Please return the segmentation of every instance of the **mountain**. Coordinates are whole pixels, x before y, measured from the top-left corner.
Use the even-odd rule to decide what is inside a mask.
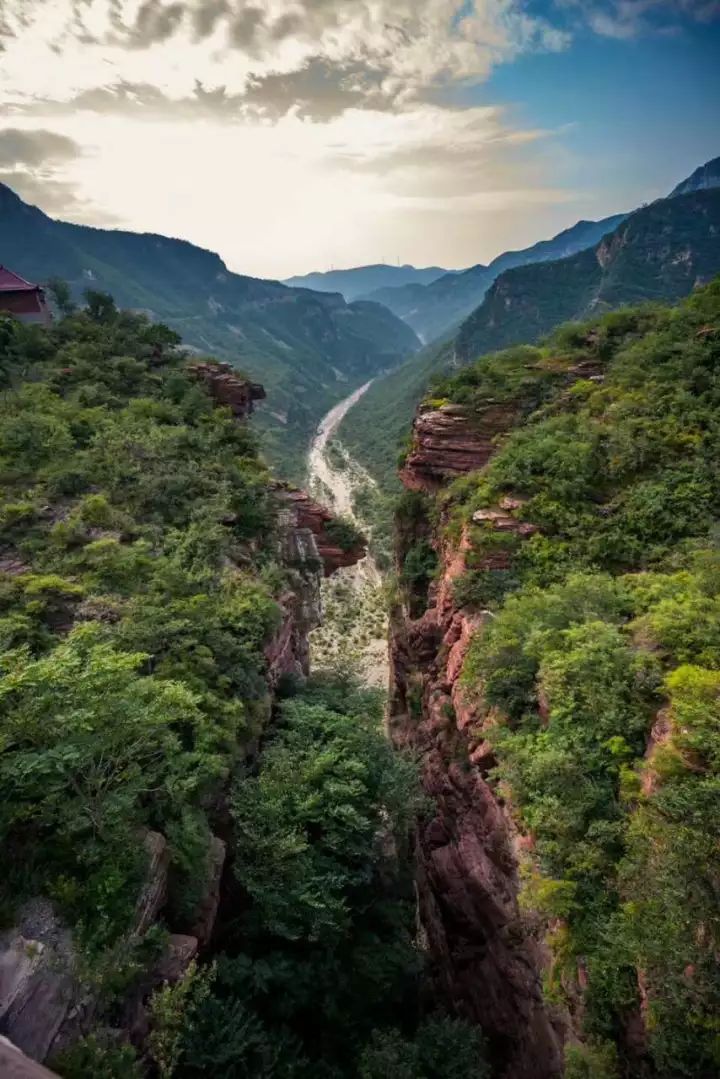
[[[670,198],[695,191],[708,189],[720,186],[720,156],[697,168],[688,178],[676,186],[670,194]]]
[[[443,342],[426,347],[403,365],[375,383],[344,420],[340,430],[342,440],[357,459],[386,486],[393,482],[396,451],[418,403],[433,376],[457,367],[482,354],[519,343],[535,341],[562,322],[583,318],[625,305],[657,300],[674,301],[720,272],[720,187],[660,200],[633,213],[592,249],[555,261],[517,267],[501,274],[490,288],[485,299],[454,335],[448,334]]]
[[[9,188],[0,184],[0,261],[29,279],[44,282],[56,275],[67,280],[78,299],[87,287],[111,292],[119,305],[146,312],[177,330],[194,350],[227,359],[264,384],[269,399],[257,418],[265,434],[265,452],[288,475],[297,479],[302,472],[305,447],[321,415],[354,386],[405,358],[418,344],[413,330],[377,302],[347,302],[338,293],[314,292],[230,272],[218,255],[181,240],[158,235],[94,228],[53,220],[37,208],[26,204]]]
[[[438,267],[417,268],[411,265],[398,266],[383,264],[377,264],[343,270],[310,273],[289,278],[283,281],[286,286],[307,288],[324,292],[340,292],[348,302],[361,298],[368,298],[368,294],[380,289],[405,286],[426,285],[440,277],[454,272]]]
[[[382,303],[411,326],[423,341],[430,342],[458,324],[479,304],[490,285],[502,272],[515,266],[563,258],[580,250],[592,247],[624,220],[626,215],[618,214],[596,222],[581,221],[552,238],[522,250],[502,253],[487,266],[479,264],[459,273],[447,274],[427,285],[414,284],[399,288],[383,288],[370,293],[368,298]]]

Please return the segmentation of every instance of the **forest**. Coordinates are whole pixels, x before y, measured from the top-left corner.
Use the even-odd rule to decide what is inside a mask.
[[[287,1077],[476,1077],[484,1071],[481,1033],[422,1000],[423,953],[416,943],[410,852],[412,820],[424,807],[413,756],[395,754],[382,732],[382,694],[362,689],[340,671],[303,685],[288,678],[271,698],[264,649],[279,624],[281,595],[298,581],[281,556],[276,493],[250,427],[214,404],[206,389],[192,377],[176,333],[141,316],[118,310],[108,294],[90,293],[82,310],[56,285],[66,313],[47,329],[1,318],[0,470],[2,474],[0,608],[2,731],[0,746],[0,828],[7,866],[0,888],[3,928],[12,927],[17,910],[40,896],[50,901],[72,934],[73,975],[97,1001],[91,1028],[47,1062],[64,1079],[125,1079],[133,1075]],[[169,929],[183,927],[207,884],[209,842],[218,828],[229,838],[229,868],[214,940],[178,981],[157,988],[148,1002],[149,1032],[140,1045],[123,1034],[124,1006],[166,945]],[[147,858],[141,838],[150,830],[167,838],[170,854],[169,891],[161,919],[140,933],[133,929]]]

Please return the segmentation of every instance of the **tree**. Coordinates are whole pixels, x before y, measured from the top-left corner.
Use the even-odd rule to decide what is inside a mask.
[[[57,277],[48,279],[47,288],[55,305],[60,313],[64,316],[70,316],[76,309],[76,305],[72,297],[72,293],[69,285],[64,279]]]

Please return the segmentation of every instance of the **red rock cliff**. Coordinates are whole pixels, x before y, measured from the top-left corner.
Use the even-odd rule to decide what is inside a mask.
[[[453,582],[464,570],[470,542],[466,533],[453,545],[434,540],[440,562],[440,579],[431,585],[424,613],[412,619],[407,604],[399,602],[391,621],[391,685],[390,728],[393,741],[421,752],[424,788],[435,804],[435,814],[419,830],[416,842],[420,918],[427,938],[436,989],[456,1013],[483,1025],[498,1072],[505,1079],[549,1079],[562,1073],[563,1018],[547,1009],[540,984],[546,960],[542,946],[525,923],[518,907],[519,880],[515,852],[520,842],[510,815],[487,776],[494,762],[472,703],[464,696],[459,677],[471,636],[481,631],[485,615],[457,608],[453,596]],[[493,452],[495,437],[512,424],[512,409],[490,408],[475,426],[460,409],[422,410],[415,421],[413,443],[401,476],[408,488],[434,493],[442,481],[485,464]],[[526,535],[535,529],[516,518],[520,503],[507,498],[495,509],[482,511],[480,527]],[[399,534],[399,563],[417,536]]]

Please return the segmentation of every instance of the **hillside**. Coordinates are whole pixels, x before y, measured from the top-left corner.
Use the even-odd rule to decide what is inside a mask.
[[[44,282],[56,275],[68,281],[78,299],[87,287],[111,292],[119,305],[142,311],[169,324],[195,350],[225,358],[265,385],[271,403],[259,413],[259,422],[266,432],[265,447],[270,459],[292,478],[300,477],[305,448],[320,416],[352,386],[395,364],[418,346],[414,332],[380,304],[364,302],[348,304],[340,295],[288,288],[282,284],[231,273],[218,255],[183,241],[156,235],[92,228],[53,220],[36,208],[23,203],[7,186],[0,185],[0,260],[29,279]]]
[[[581,252],[566,259],[510,269],[497,278],[480,307],[464,322],[456,336],[437,346],[425,348],[404,365],[372,386],[361,402],[346,417],[339,435],[356,458],[387,486],[393,485],[393,462],[415,406],[433,377],[485,352],[522,342],[533,342],[563,322],[626,304],[648,301],[676,300],[720,271],[720,188],[659,201],[635,212],[592,250]],[[366,431],[373,430],[373,440],[367,440]]]
[[[382,695],[331,673],[308,682],[309,634],[321,621],[320,577],[358,561],[364,551],[355,531],[301,493],[277,483],[262,462],[245,412],[222,407],[213,363],[188,362],[174,334],[144,317],[104,305],[70,315],[43,329],[0,315],[0,558],[0,834],[5,860],[0,886],[0,1074],[77,1079],[194,1078],[219,1075],[274,1079],[385,1079],[388,1052],[408,1062],[391,1073],[446,1079],[484,1077],[480,1031],[421,1006],[409,835],[420,802],[415,761],[393,751],[382,728]],[[437,1067],[438,1044],[451,1063]]]
[[[291,277],[282,281],[286,286],[305,288],[325,292],[340,292],[348,302],[361,298],[372,298],[368,295],[378,289],[417,285],[426,285],[450,272],[440,267],[417,268],[408,264],[401,266],[385,264],[377,264],[367,266],[321,272],[315,272]]]
[[[690,176],[675,187],[671,193],[670,197],[720,186],[720,156],[695,169]]]
[[[440,382],[418,410],[401,475],[407,489],[398,506],[396,563],[400,582],[390,628],[393,680],[388,725],[396,745],[411,748],[423,763],[423,786],[436,803],[418,830],[419,916],[434,963],[435,988],[485,1030],[497,1075],[513,1079],[614,1079],[644,1077],[707,1079],[717,1075],[720,962],[718,813],[720,809],[720,455],[720,277],[673,308],[641,305],[557,330],[540,348],[526,344],[486,356]]]
[[[626,216],[621,214],[597,222],[581,221],[549,240],[540,242],[524,250],[507,252],[500,255],[487,266],[479,264],[456,274],[447,274],[428,285],[411,285],[401,289],[383,288],[372,293],[367,297],[383,304],[408,323],[423,341],[430,343],[458,324],[481,302],[485,293],[495,279],[506,270],[516,266],[558,259],[595,245],[605,235],[614,229]]]

